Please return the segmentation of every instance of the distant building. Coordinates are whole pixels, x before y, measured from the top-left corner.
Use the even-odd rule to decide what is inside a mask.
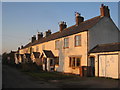
[[[60,72],[77,74],[83,76],[84,76],[86,71],[90,74],[94,76],[99,76],[115,78],[120,78],[120,58],[118,60],[117,57],[118,56],[120,57],[119,50],[120,52],[120,48],[119,48],[115,47],[114,46],[119,45],[117,46],[120,47],[120,39],[119,41],[120,32],[117,27],[114,23],[110,16],[110,11],[108,7],[109,6],[104,6],[102,3],[100,10],[100,15],[88,20],[84,21],[84,17],[82,17],[77,11],[75,15],[76,24],[72,26],[68,27],[67,28],[66,22],[63,21],[59,23],[59,28],[60,28],[58,32],[52,34],[50,30],[46,31],[44,38],[42,33],[38,33],[37,35],[37,39],[36,40],[36,36],[33,36],[30,43],[29,43],[20,49],[19,48],[19,53],[15,54],[22,58],[22,60],[16,57],[16,61],[21,63],[25,61],[25,58],[20,55],[22,55],[29,54],[33,62],[39,61],[40,64],[41,62],[43,66],[43,70],[52,71],[56,71]],[[107,53],[108,57],[110,53],[110,58],[105,59],[104,56],[101,56],[101,53],[106,56]],[[108,65],[103,62],[109,63],[110,61],[109,66],[105,66]],[[108,51],[109,52],[104,51],[107,47]],[[104,71],[106,74],[110,74],[108,75],[104,75]],[[117,48],[118,49],[114,52],[114,50],[115,49]],[[105,44],[105,47],[101,45]],[[108,68],[106,72],[106,67],[108,67]],[[93,52],[95,51],[99,51],[100,52]],[[111,62],[112,59],[114,63]],[[110,69],[113,67],[115,69]],[[115,48],[113,49],[111,48],[113,47]],[[115,53],[116,53],[115,57],[114,54]],[[109,45],[113,45],[113,46],[112,46]],[[102,66],[99,65],[104,65]]]

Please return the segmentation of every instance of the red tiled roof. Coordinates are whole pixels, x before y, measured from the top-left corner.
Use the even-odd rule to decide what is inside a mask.
[[[61,32],[59,31],[48,36],[49,37],[45,37],[41,38],[38,42],[36,39],[36,41],[32,43],[28,43],[25,47],[24,45],[24,48],[34,45],[42,43],[53,40],[64,37],[75,34],[85,31],[86,31],[94,26],[102,17],[100,16],[96,16],[98,17],[95,17],[91,19],[87,20],[83,22],[79,25],[77,26],[78,25],[74,25],[70,27],[66,28],[62,31]]]
[[[103,52],[107,52],[120,51],[120,42],[118,43],[113,43],[105,44],[101,44],[96,46],[92,49],[91,49],[89,53],[94,53]]]

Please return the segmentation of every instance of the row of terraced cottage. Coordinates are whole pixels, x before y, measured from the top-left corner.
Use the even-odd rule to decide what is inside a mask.
[[[110,16],[110,9],[106,6],[102,4],[100,8],[100,15],[88,20],[84,21],[84,17],[83,17],[77,12],[76,11],[75,18],[76,24],[72,26],[68,27],[67,28],[66,22],[63,22],[63,21],[59,23],[59,31],[55,33],[51,34],[51,30],[49,30],[45,32],[45,36],[43,38],[43,33],[38,32],[37,37],[34,35],[31,40],[28,44],[19,48],[18,49],[17,53],[15,53],[15,63],[17,64],[22,63],[26,63],[30,61],[34,62],[38,65],[42,65],[43,69],[43,70],[50,71],[56,71],[60,72],[76,74],[81,76],[85,76],[86,74],[92,76],[105,77],[109,77],[117,79],[120,78],[120,42],[119,38],[120,32],[117,27],[114,23]]]

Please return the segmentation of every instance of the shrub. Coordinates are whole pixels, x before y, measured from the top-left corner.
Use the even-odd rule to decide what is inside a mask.
[[[38,66],[36,63],[32,63],[31,62],[27,63],[22,63],[21,66],[18,67],[21,67],[22,71],[29,72],[38,72],[42,70],[42,66]]]

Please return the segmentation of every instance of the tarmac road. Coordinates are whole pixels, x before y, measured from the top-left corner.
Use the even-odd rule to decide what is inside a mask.
[[[2,68],[3,71],[2,74],[3,72],[2,77],[3,77],[2,82],[2,86],[3,90],[5,88],[55,88],[59,89],[68,88],[89,88],[87,89],[92,88],[120,88],[120,80],[117,80],[102,78],[83,77],[79,80],[70,80],[66,81],[66,80],[55,82],[52,81],[51,83],[49,82],[42,81],[34,79],[31,77],[21,72],[14,68],[8,67],[10,66],[3,65]]]
[[[14,68],[8,67],[10,66],[3,65],[2,68],[3,66],[2,77],[3,75],[2,82],[2,86],[3,90],[5,88],[57,88],[57,87],[46,82],[41,81],[37,81],[30,77],[31,76],[26,75],[21,72],[20,72]]]

